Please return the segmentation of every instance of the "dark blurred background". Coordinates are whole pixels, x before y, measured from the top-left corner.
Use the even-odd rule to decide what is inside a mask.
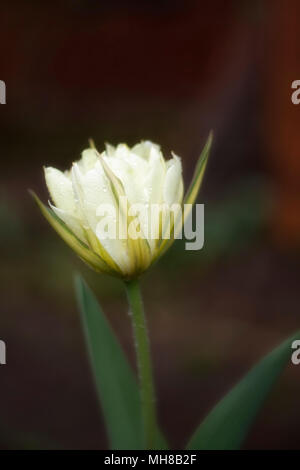
[[[92,136],[100,148],[104,142],[133,144],[142,139],[149,139],[161,144],[166,155],[172,150],[182,157],[186,185],[190,180],[194,166],[210,129],[214,129],[215,141],[199,202],[205,202],[205,248],[199,252],[186,252],[180,242],[144,277],[143,286],[150,328],[161,423],[174,448],[182,446],[197,424],[222,395],[261,357],[299,327],[300,181],[300,108],[291,103],[291,82],[300,78],[300,3],[296,0],[213,0],[209,2],[190,0],[121,0],[33,1],[2,0],[0,10],[0,77],[7,85],[7,104],[0,106],[1,187],[0,191],[1,291],[0,338],[7,344],[7,366],[0,366],[0,447],[4,449],[39,448],[66,449],[107,448],[107,440],[88,365],[73,288],[73,272],[79,270],[96,293],[133,365],[134,355],[126,302],[121,283],[88,270],[45,222],[30,198],[27,189],[32,187],[46,202],[47,198],[42,169],[44,164],[66,169],[87,145],[87,139]],[[266,404],[245,444],[246,448],[300,448],[299,429],[300,367],[290,366]]]

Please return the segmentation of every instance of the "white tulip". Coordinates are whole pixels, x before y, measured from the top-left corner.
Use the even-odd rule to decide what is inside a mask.
[[[144,141],[131,148],[124,144],[120,144],[116,147],[108,145],[100,155],[93,145],[90,149],[84,150],[81,159],[73,164],[71,170],[63,172],[51,167],[44,168],[46,182],[52,201],[49,210],[35,197],[43,213],[54,228],[85,262],[98,271],[109,273],[127,279],[136,277],[150,266],[173,242],[176,222],[173,218],[164,218],[162,214],[170,216],[173,206],[183,205],[183,183],[181,159],[174,154],[170,160],[165,160],[159,146],[149,141]],[[185,202],[191,204],[195,201],[203,175],[211,142],[210,137],[199,160],[193,181],[188,191]],[[104,224],[117,226],[112,236],[107,236],[103,231]],[[152,210],[156,204],[158,217],[154,217]],[[168,228],[169,236],[163,236]]]

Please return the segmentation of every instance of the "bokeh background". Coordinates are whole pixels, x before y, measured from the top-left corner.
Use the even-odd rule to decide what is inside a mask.
[[[299,327],[300,165],[300,108],[291,103],[291,82],[300,78],[300,3],[296,0],[214,0],[210,1],[180,0],[121,0],[33,1],[2,0],[0,10],[0,78],[7,84],[7,105],[0,105],[0,140],[1,174],[0,206],[1,288],[0,338],[7,343],[7,366],[0,366],[0,447],[4,449],[40,448],[61,449],[106,449],[107,439],[88,364],[73,287],[73,271],[80,271],[96,293],[133,366],[134,352],[125,296],[120,282],[89,271],[64,244],[42,218],[26,190],[31,187],[46,201],[48,197],[43,179],[42,165],[53,165],[65,170],[87,145],[87,139],[92,136],[100,149],[104,142],[133,144],[142,139],[150,139],[161,144],[166,155],[172,150],[182,156],[186,185],[192,176],[193,168],[210,129],[214,129],[215,141],[199,202],[205,203],[205,248],[199,252],[185,252],[180,241],[144,279],[143,284],[152,343],[160,420],[174,448],[182,446],[199,421],[210,409],[256,361]],[[289,366],[269,399],[246,442],[245,448],[300,448],[299,428],[300,412],[300,367]]]

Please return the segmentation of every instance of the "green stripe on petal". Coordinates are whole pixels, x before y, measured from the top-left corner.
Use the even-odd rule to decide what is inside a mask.
[[[61,237],[76,253],[79,257],[91,267],[95,270],[99,272],[104,272],[110,274],[114,274],[114,271],[96,254],[91,251],[89,247],[76,237],[76,236],[66,225],[66,224],[57,217],[54,212],[45,206],[34,192],[30,191],[30,192],[37,204],[42,213],[47,220],[54,229]]]
[[[102,165],[104,172],[110,183],[112,192],[115,198],[116,203],[123,220],[118,222],[126,225],[127,243],[129,254],[129,258],[131,261],[131,268],[129,271],[129,278],[132,274],[137,275],[144,271],[149,266],[151,259],[151,252],[149,244],[146,238],[138,237],[136,240],[129,237],[128,232],[128,227],[135,219],[139,225],[138,217],[132,216],[128,216],[129,206],[124,187],[122,181],[116,176],[100,153],[94,148],[98,155]],[[126,204],[124,198],[126,197]]]
[[[122,274],[122,270],[121,269],[118,265],[113,259],[103,245],[99,239],[95,234],[90,228],[86,228],[88,229],[84,229],[85,234],[91,248],[95,253],[99,255],[102,260],[113,270],[117,272],[121,275]]]

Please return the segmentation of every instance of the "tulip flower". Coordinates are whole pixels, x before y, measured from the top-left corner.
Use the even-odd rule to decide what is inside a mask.
[[[100,154],[94,147],[83,151],[81,159],[73,164],[70,170],[63,172],[50,166],[44,169],[46,182],[53,203],[49,203],[50,209],[46,208],[35,195],[37,201],[43,213],[52,226],[64,240],[78,255],[83,260],[96,271],[110,274],[127,280],[136,278],[143,272],[169,248],[175,239],[176,231],[181,229],[177,223],[177,216],[172,212],[172,208],[184,204],[188,207],[195,202],[203,176],[211,143],[211,135],[197,164],[194,179],[183,201],[183,183],[181,159],[174,154],[170,160],[165,159],[159,146],[148,141],[142,142],[131,148],[124,144],[114,147],[107,145],[105,151]],[[105,236],[100,226],[106,208],[111,208],[110,221],[116,225],[117,229],[111,237]],[[187,215],[187,210],[183,216],[178,214],[178,220],[182,224]],[[140,233],[136,238],[131,234],[133,226]],[[156,205],[161,208],[155,216],[151,208]],[[130,209],[139,208],[139,213]],[[104,221],[109,220],[109,214]],[[119,236],[121,230],[123,237]]]

